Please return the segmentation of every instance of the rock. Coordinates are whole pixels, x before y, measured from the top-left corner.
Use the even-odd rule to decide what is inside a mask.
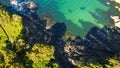
[[[71,64],[75,65],[74,62],[79,61],[80,57],[89,58],[93,57],[94,58],[96,57],[97,59],[104,58],[112,56],[117,53],[120,53],[120,46],[119,48],[120,42],[117,40],[120,40],[120,28],[116,27],[111,27],[113,28],[109,27],[105,26],[105,27],[101,29],[96,27],[93,27],[88,33],[85,37],[85,40],[84,38],[81,42],[79,38],[76,39],[78,40],[74,39],[73,40],[69,38],[66,42],[65,46],[64,47],[64,55],[69,59],[65,61],[69,61]],[[77,44],[76,46],[76,43],[79,43],[79,45]]]
[[[28,16],[26,15],[31,15],[31,13],[36,13],[36,12],[38,9],[38,4],[27,0],[10,0],[10,5],[13,9],[14,7],[14,11],[15,10],[21,14],[24,15]]]

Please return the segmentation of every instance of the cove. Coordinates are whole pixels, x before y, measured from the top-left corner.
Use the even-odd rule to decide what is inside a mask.
[[[71,34],[72,35],[84,37],[87,33],[92,27],[96,26],[100,28],[104,27],[106,25],[112,25],[110,18],[109,18],[112,13],[113,12],[114,14],[114,11],[110,11],[112,12],[109,11],[112,10],[109,6],[105,4],[106,1],[110,1],[108,0],[30,0],[33,1],[39,4],[39,8],[38,13],[41,17],[43,17],[47,16],[47,13],[50,13],[51,17],[52,15],[51,19],[57,22],[64,22],[66,24],[67,28],[67,33]],[[6,1],[2,0],[0,2],[8,3]]]
[[[108,12],[110,8],[106,5],[104,4],[99,0],[32,0],[34,1],[38,3],[39,3],[39,9],[38,13],[42,16],[46,16],[46,12],[47,12],[51,13],[53,17],[52,19],[53,19],[58,22],[65,22],[65,23],[67,27],[67,32],[71,34],[79,36],[84,37],[84,36],[93,26],[97,26],[97,27],[101,28],[106,25],[110,25],[109,12]]]

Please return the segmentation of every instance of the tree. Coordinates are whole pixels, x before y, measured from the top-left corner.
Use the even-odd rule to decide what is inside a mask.
[[[56,63],[55,62],[54,51],[54,47],[52,46],[50,46],[42,44],[35,44],[33,47],[31,52],[26,52],[26,54],[30,61],[31,59],[33,63],[33,65],[32,63],[33,68],[46,68],[51,67],[58,68],[58,64]]]
[[[17,55],[15,51],[13,50],[12,49],[13,46],[15,41],[16,41],[21,32],[23,28],[22,23],[22,19],[19,15],[15,14],[12,15],[8,13],[10,12],[6,11],[2,5],[0,5],[0,67],[6,68],[15,67],[20,67],[21,65],[18,66],[18,63],[14,63],[14,58],[18,56]]]
[[[54,47],[52,46],[41,44],[35,44],[32,49],[31,51],[30,48],[31,45],[27,42],[25,29],[23,25],[22,24],[22,17],[16,14],[9,14],[9,12],[5,10],[3,6],[0,5],[0,68],[24,68],[28,67],[29,68],[33,67],[34,68],[38,67],[43,68],[51,67],[58,68],[58,64],[55,62],[54,51]]]
[[[22,19],[19,15],[15,14],[11,15],[3,8],[5,7],[0,7],[0,37],[2,37],[0,40],[0,42],[6,42],[4,41],[8,40],[13,43],[20,34],[22,29],[23,29],[22,20]],[[1,45],[3,44],[1,43],[0,43]]]

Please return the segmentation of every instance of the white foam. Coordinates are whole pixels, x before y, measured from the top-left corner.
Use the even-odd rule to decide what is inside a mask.
[[[120,0],[112,0],[110,1],[115,1],[115,2],[120,4]]]
[[[11,5],[17,5],[18,4],[17,0],[13,0],[15,1],[10,1]]]
[[[116,26],[120,28],[120,20],[119,16],[112,16],[111,14],[110,18],[114,21],[115,25]]]
[[[116,26],[120,28],[120,22],[116,22],[118,23],[115,23],[115,27]]]

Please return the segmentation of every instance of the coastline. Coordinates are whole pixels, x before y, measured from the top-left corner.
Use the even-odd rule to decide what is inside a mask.
[[[82,38],[79,36],[74,36],[67,34],[67,26],[65,23],[61,23],[53,21],[50,20],[51,15],[48,15],[47,18],[43,19],[40,19],[39,15],[35,12],[34,13],[30,11],[34,9],[29,9],[29,12],[30,15],[26,15],[28,12],[26,11],[23,13],[22,14],[20,9],[20,11],[16,9],[14,7],[7,7],[10,9],[8,11],[12,8],[14,9],[10,11],[16,11],[16,14],[20,15],[22,18],[22,23],[26,30],[27,38],[31,48],[36,44],[40,43],[49,45],[50,46],[54,46],[55,51],[54,56],[55,54],[55,59],[59,64],[61,68],[74,68],[83,60],[80,58],[84,57],[83,61],[84,60],[88,60],[83,62],[86,63],[88,63],[92,59],[97,62],[98,63],[102,66],[103,65],[103,67],[107,64],[108,60],[107,59],[112,57],[115,55],[119,55],[120,49],[119,45],[120,43],[118,40],[120,40],[120,28],[112,26],[105,26],[102,28],[98,28],[100,27],[95,26],[89,29],[89,30],[86,34],[84,38]],[[115,15],[111,16],[114,22],[119,23],[120,19],[119,20],[119,16],[113,16]],[[65,36],[67,36],[67,39],[65,40],[63,40],[64,35]],[[75,31],[75,30],[72,26],[71,28]],[[50,22],[54,22],[55,23],[48,23]],[[26,8],[27,7],[23,8],[26,9]],[[37,51],[38,50],[34,51],[37,52]],[[98,61],[95,60],[100,60]],[[27,8],[29,8],[28,6]],[[102,64],[106,64],[104,65]]]

